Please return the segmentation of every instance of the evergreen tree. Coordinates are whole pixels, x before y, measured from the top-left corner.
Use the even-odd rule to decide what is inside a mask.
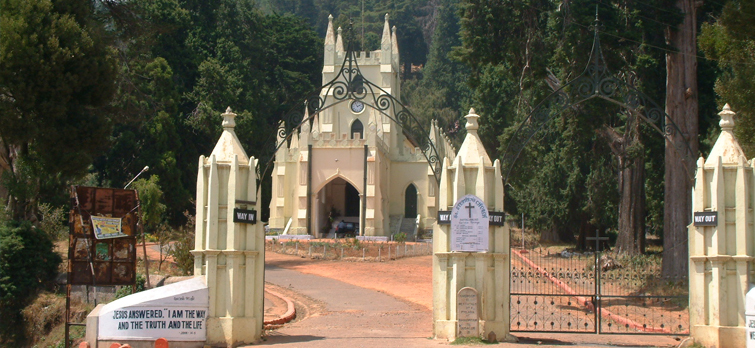
[[[63,191],[68,180],[83,176],[93,157],[99,154],[106,144],[111,122],[96,110],[108,102],[114,90],[113,82],[116,74],[113,56],[102,36],[103,26],[94,20],[92,2],[85,0],[1,0],[0,5],[0,144],[0,171],[4,171],[1,185],[6,191],[4,197],[15,220],[34,219],[37,204]]]

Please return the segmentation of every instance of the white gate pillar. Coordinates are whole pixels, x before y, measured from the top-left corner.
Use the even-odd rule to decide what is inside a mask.
[[[260,196],[257,190],[256,159],[247,156],[234,131],[236,116],[229,107],[223,115],[223,132],[209,158],[201,156],[199,160],[197,184],[195,250],[191,251],[195,258],[194,276],[204,276],[209,290],[209,311],[207,321],[207,344],[214,345],[235,346],[242,343],[256,343],[260,338],[263,326],[264,230],[260,220],[255,224],[234,221],[234,209],[255,210],[259,213]]]
[[[493,331],[499,340],[509,338],[509,252],[509,230],[507,226],[490,226],[488,251],[477,253],[451,251],[451,229],[449,224],[438,224],[437,220],[433,227],[433,328],[435,337],[451,340],[457,338],[457,292],[464,287],[470,287],[476,289],[479,296],[480,337],[486,337]],[[438,211],[449,211],[456,201],[469,193],[483,200],[489,211],[503,212],[503,203],[504,193],[500,162],[497,160],[492,163],[477,133],[479,117],[472,108],[467,116],[466,128],[468,133],[452,165],[445,159],[442,165],[441,181],[438,196]]]
[[[720,113],[721,132],[707,160],[699,159],[697,163],[696,181],[693,191],[693,215],[717,213],[717,224],[698,217],[689,226],[689,255],[690,259],[689,302],[691,336],[699,343],[708,347],[744,347],[746,331],[744,313],[745,296],[753,280],[750,271],[753,267],[755,252],[755,237],[752,223],[755,219],[753,211],[753,200],[755,196],[755,162],[747,162],[743,151],[733,135],[734,115],[727,104]]]

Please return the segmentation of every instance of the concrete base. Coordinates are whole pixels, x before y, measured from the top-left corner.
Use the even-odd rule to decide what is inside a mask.
[[[729,327],[707,326],[701,326],[697,325],[691,327],[691,335],[697,343],[709,348],[746,347],[746,328],[742,327]]]
[[[457,320],[436,320],[434,323],[434,331],[436,339],[445,339],[449,341],[453,341],[457,338],[456,333],[458,322]]]
[[[242,344],[252,344],[256,343],[260,340],[263,323],[255,318],[241,317],[230,318],[232,317],[213,318],[211,317],[207,319],[207,344],[212,345],[219,345],[233,347]]]

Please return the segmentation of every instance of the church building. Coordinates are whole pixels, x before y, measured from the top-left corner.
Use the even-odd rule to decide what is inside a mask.
[[[439,177],[430,164],[428,151],[433,148],[433,165],[440,166],[444,159],[453,160],[456,156],[456,151],[434,121],[421,125],[425,132],[426,142],[433,144],[422,149],[398,122],[403,107],[400,103],[400,64],[395,25],[391,31],[386,14],[380,49],[372,51],[350,52],[344,49],[341,27],[335,32],[330,15],[324,45],[323,87],[319,97],[324,103],[313,116],[304,108],[301,128],[288,138],[280,136],[272,174],[272,190],[269,225],[271,229],[288,234],[309,234],[317,238],[331,236],[338,222],[345,221],[355,228],[355,235],[372,236],[390,236],[402,231],[411,237],[417,232],[431,227],[437,216],[437,195]],[[345,94],[338,88],[339,80],[344,87],[354,73],[375,87],[362,89],[355,94]],[[385,107],[394,102],[398,107]]]

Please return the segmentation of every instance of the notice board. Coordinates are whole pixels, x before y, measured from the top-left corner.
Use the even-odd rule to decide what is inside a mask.
[[[72,285],[94,285],[98,286],[131,285],[135,284],[137,224],[139,215],[139,202],[136,190],[131,190],[78,186],[72,186],[70,191],[71,207],[69,218],[69,249],[68,282]]]

